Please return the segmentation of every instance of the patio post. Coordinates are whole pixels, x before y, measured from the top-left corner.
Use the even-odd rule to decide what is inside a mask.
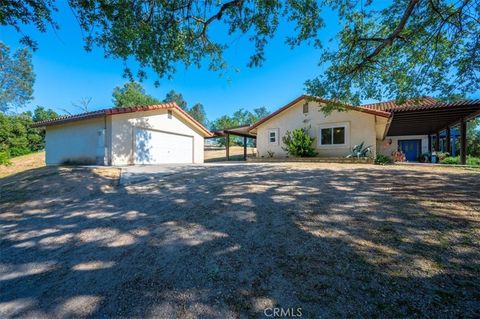
[[[227,162],[230,158],[229,150],[230,144],[230,134],[228,133],[226,133],[226,156]]]
[[[247,138],[245,135],[243,138],[244,154],[244,159],[246,162],[247,158]]]
[[[450,155],[451,153],[451,130],[449,125],[446,129],[446,153],[447,151]]]
[[[440,135],[438,130],[436,133],[436,140],[435,149],[436,151],[440,151]]]
[[[432,135],[430,134],[428,134],[428,152],[431,153],[432,153]]]
[[[466,123],[465,119],[462,118],[460,124],[460,163],[465,166],[466,162]]]

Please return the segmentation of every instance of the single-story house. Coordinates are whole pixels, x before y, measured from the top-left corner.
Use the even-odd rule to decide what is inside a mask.
[[[147,164],[182,163],[204,163],[204,139],[212,135],[210,131],[174,103],[163,104],[140,107],[112,108],[54,119],[37,123],[35,127],[46,127],[46,164],[50,165],[71,163],[84,164],[117,165]]]
[[[87,164],[116,165],[182,163],[204,163],[204,139],[232,134],[243,136],[245,145],[247,138],[255,138],[258,157],[284,157],[288,154],[283,148],[282,139],[286,132],[299,128],[308,128],[315,141],[315,147],[320,157],[344,157],[351,153],[353,146],[362,143],[371,147],[372,156],[379,154],[390,156],[397,150],[402,150],[408,161],[416,161],[423,153],[440,150],[452,153],[452,128],[458,126],[460,158],[463,164],[466,158],[466,121],[480,115],[480,100],[459,101],[450,103],[438,101],[429,97],[418,98],[399,105],[392,101],[356,106],[344,105],[344,110],[331,112],[328,116],[319,110],[329,101],[316,97],[302,95],[256,123],[211,132],[174,103],[168,103],[149,106],[105,109],[36,123],[35,127],[46,127],[46,164],[80,163]],[[227,160],[229,155],[227,142]],[[243,154],[246,159],[246,147]]]
[[[432,141],[436,141],[433,150],[441,150],[439,146],[443,146],[443,151],[451,152],[451,128],[458,125],[460,133],[460,153],[463,163],[465,159],[466,139],[466,121],[480,115],[480,100],[459,101],[450,103],[439,101],[430,97],[424,97],[397,104],[393,101],[369,104],[360,106],[352,106],[346,105],[342,111],[333,111],[328,116],[319,110],[329,101],[317,97],[302,95],[256,123],[252,125],[225,131],[226,133],[244,136],[255,136],[257,141],[257,157],[284,157],[288,154],[283,148],[282,139],[286,132],[299,128],[307,128],[315,139],[314,146],[320,157],[343,157],[351,153],[353,147],[363,142],[365,146],[371,146],[372,155],[380,154],[391,156],[393,151],[402,150],[408,161],[416,161],[423,153],[432,152]],[[443,144],[440,132],[445,132]]]

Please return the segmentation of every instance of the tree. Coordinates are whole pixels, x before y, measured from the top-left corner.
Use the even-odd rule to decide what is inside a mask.
[[[11,57],[9,47],[2,42],[0,42],[0,111],[5,112],[12,108],[16,108],[21,107],[33,99],[33,86],[35,79],[30,52],[26,49],[18,49]]]
[[[37,122],[44,121],[52,119],[59,117],[58,113],[51,109],[46,109],[45,107],[41,106],[37,106],[34,111],[33,114],[32,118],[33,122]]]
[[[12,115],[0,113],[0,164],[9,163],[7,158],[26,154],[44,149],[45,145],[45,129],[37,128],[32,128],[31,125],[35,122],[47,120],[58,117],[58,114],[52,110],[39,106],[37,106],[33,113],[29,111],[18,114],[12,114]]]
[[[116,0],[99,2],[79,0],[70,0],[69,4],[85,34],[85,46],[88,51],[94,46],[102,47],[106,56],[123,59],[126,63],[132,56],[140,67],[137,73],[139,80],[146,77],[145,67],[151,67],[160,78],[173,76],[178,65],[198,66],[206,62],[211,70],[223,70],[228,66],[222,55],[232,40],[225,37],[214,37],[210,31],[214,25],[217,30],[223,28],[232,38],[246,33],[254,47],[248,66],[260,66],[265,59],[265,47],[278,30],[280,23],[293,25],[294,30],[285,40],[292,48],[306,41],[322,51],[320,62],[325,68],[325,72],[306,83],[307,91],[311,94],[333,99],[338,103],[347,102],[357,103],[361,100],[394,97],[401,99],[426,93],[449,97],[476,92],[480,85],[478,78],[480,60],[479,49],[480,13],[478,0],[404,0],[387,2],[380,0],[325,0],[271,1],[249,0],[203,1],[188,0],[180,1],[134,1]],[[8,1],[0,7],[0,24],[13,26],[18,31],[24,33],[20,26],[29,22],[44,33],[48,24],[57,27],[51,13],[56,10],[54,0],[33,1]],[[340,31],[327,46],[319,40],[319,35],[325,25],[321,9],[332,9],[338,14]],[[35,48],[35,42],[26,35],[21,41]],[[125,75],[132,78],[133,72],[127,65]]]
[[[51,109],[46,109],[45,107],[41,106],[37,106],[34,111],[33,114],[32,118],[33,122],[37,122],[49,120],[54,119],[59,117],[59,114],[54,111]],[[43,126],[42,128],[38,128],[34,129],[41,138],[40,142],[37,148],[35,149],[43,149],[45,146],[45,129]]]
[[[177,92],[173,90],[172,90],[167,93],[165,98],[163,101],[163,102],[168,103],[174,102],[182,109],[186,111],[188,110],[187,106],[187,102],[184,99],[182,94]]]
[[[253,122],[250,123],[252,124],[269,115],[270,113],[265,107],[254,108],[253,113],[254,117],[252,118]]]
[[[476,119],[467,122],[467,154],[471,156],[474,156],[479,157],[480,155],[480,118],[476,118]]]
[[[363,100],[374,99],[396,98],[400,102],[410,98],[426,94],[447,98],[458,98],[465,94],[476,92],[480,86],[478,79],[480,68],[480,56],[478,52],[480,48],[480,13],[478,0],[449,1],[445,0],[414,0],[394,1],[380,9],[381,1],[370,1],[360,2],[352,1],[329,1],[339,13],[341,29],[336,42],[323,51],[320,62],[327,67],[324,74],[307,82],[307,93],[342,102],[358,103]]]
[[[203,125],[207,125],[207,121],[206,114],[202,103],[196,103],[188,112],[190,115],[200,123]]]
[[[211,130],[217,130],[234,127],[239,125],[238,119],[236,119],[227,115],[223,115],[211,123]],[[226,144],[226,139],[225,137],[221,137],[217,140],[219,145],[225,146]],[[230,136],[230,143],[233,144],[238,144],[238,139],[233,136]]]
[[[139,83],[135,82],[128,82],[123,85],[123,87],[115,87],[113,91],[113,99],[114,107],[124,107],[143,106],[161,103],[157,99],[145,93],[144,89]]]

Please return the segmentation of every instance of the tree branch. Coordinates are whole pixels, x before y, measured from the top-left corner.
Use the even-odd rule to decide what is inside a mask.
[[[411,16],[416,6],[420,0],[410,0],[410,1],[399,23],[393,32],[387,37],[383,39],[377,38],[373,38],[377,40],[371,40],[381,42],[381,43],[374,51],[367,56],[350,71],[350,73],[354,73],[362,68],[369,62],[370,62],[377,56],[386,48],[392,45],[395,40],[399,38],[403,38],[400,33],[403,31],[408,20]]]

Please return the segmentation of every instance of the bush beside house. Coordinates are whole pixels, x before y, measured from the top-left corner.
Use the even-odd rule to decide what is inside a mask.
[[[281,140],[285,146],[281,148],[290,155],[300,157],[313,157],[317,155],[317,153],[312,145],[315,140],[309,134],[309,129],[305,128],[298,128],[291,131],[293,132],[287,131]]]

